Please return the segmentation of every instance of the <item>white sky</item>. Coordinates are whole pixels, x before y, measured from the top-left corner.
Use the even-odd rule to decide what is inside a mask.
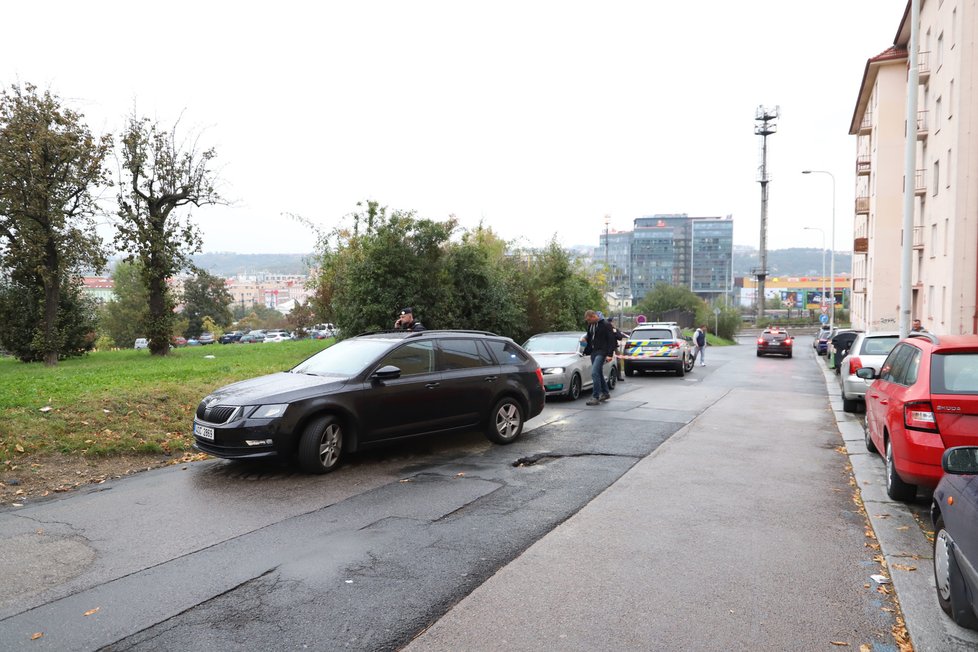
[[[95,132],[117,132],[131,108],[170,124],[183,112],[182,123],[217,148],[224,193],[235,205],[194,210],[207,250],[252,253],[309,253],[313,242],[305,229],[282,214],[297,213],[329,229],[367,198],[438,220],[454,213],[469,228],[483,220],[503,237],[537,247],[556,234],[562,245],[597,244],[608,214],[613,229],[630,229],[634,218],[655,213],[735,216],[735,244],[759,245],[759,138],[753,134],[755,107],[781,105],[778,133],[770,138],[769,247],[821,246],[821,235],[801,227],[820,227],[831,240],[831,180],[825,175],[802,176],[802,168],[830,170],[837,180],[836,244],[839,250],[851,250],[855,139],[847,133],[865,61],[891,45],[907,0],[686,0],[631,2],[524,1],[364,2],[127,2],[36,0],[5,4],[0,49],[0,84],[30,82],[54,92],[84,114]]]

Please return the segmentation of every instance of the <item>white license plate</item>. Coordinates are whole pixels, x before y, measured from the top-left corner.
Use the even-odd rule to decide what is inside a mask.
[[[210,440],[214,440],[215,433],[213,428],[200,425],[201,424],[194,423],[193,431],[195,435],[204,439]]]

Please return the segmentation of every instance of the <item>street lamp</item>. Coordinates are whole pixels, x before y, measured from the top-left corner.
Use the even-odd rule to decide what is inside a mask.
[[[832,181],[832,211],[831,254],[830,287],[831,296],[830,297],[831,306],[830,321],[830,328],[834,327],[835,305],[835,269],[834,265],[835,259],[835,218],[836,196],[836,184],[834,175],[831,172],[822,170],[803,170],[802,174],[824,174],[829,176]]]
[[[825,234],[824,229],[817,227],[803,227],[803,230],[815,230],[820,232],[822,236],[822,282],[821,299],[820,303],[824,308],[825,302],[825,251],[826,253],[825,244]]]

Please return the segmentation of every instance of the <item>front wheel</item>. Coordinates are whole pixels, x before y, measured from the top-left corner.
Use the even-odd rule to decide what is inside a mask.
[[[868,425],[864,425],[864,435],[865,445],[868,452],[873,453],[878,453],[878,450],[875,444],[872,440],[869,430]]]
[[[905,482],[900,478],[895,467],[892,446],[892,442],[887,439],[885,449],[886,479],[886,487],[888,496],[894,500],[902,502],[910,502],[914,500],[916,496],[916,486]]]
[[[574,374],[571,381],[568,393],[568,398],[572,401],[576,400],[581,396],[582,382],[581,378],[578,374]]]
[[[612,367],[607,381],[609,390],[614,390],[617,384],[617,367]]]
[[[967,598],[967,589],[959,567],[954,556],[952,541],[946,530],[942,514],[936,519],[933,553],[934,574],[938,600],[941,607],[958,625],[973,629],[978,628],[978,619],[972,610]]]
[[[684,369],[686,372],[690,372],[694,370],[695,359],[691,356],[685,356],[685,362]]]
[[[510,444],[522,433],[523,423],[523,410],[519,403],[511,397],[505,397],[499,401],[491,411],[485,432],[486,437],[491,441],[498,444]]]
[[[344,441],[342,425],[335,416],[330,415],[319,418],[308,424],[302,434],[298,447],[298,462],[304,472],[317,474],[323,474],[335,470],[339,465],[342,457]]]
[[[858,401],[856,400],[847,398],[844,389],[842,393],[843,408],[844,412],[851,413],[855,413],[858,408]]]

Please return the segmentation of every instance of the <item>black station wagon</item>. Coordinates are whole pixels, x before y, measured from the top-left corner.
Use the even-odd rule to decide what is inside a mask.
[[[374,332],[342,340],[307,359],[293,369],[232,384],[210,394],[197,407],[193,427],[195,449],[230,460],[280,456],[295,457],[303,471],[322,474],[336,469],[345,453],[407,437],[483,428],[488,439],[499,444],[511,443],[521,434],[524,422],[543,411],[545,392],[540,367],[527,352],[510,339],[485,332],[465,331]]]

